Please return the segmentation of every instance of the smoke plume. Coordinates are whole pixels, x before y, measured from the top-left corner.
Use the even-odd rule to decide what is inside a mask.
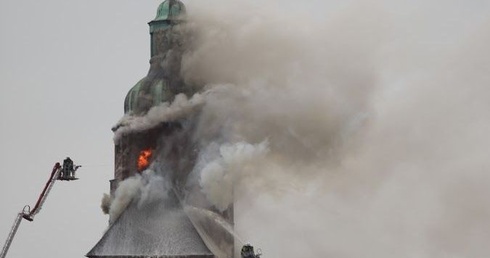
[[[183,94],[176,95],[172,103],[165,102],[152,108],[143,116],[134,116],[130,114],[123,116],[114,127],[114,141],[117,142],[123,135],[134,132],[139,132],[154,127],[163,122],[174,121],[185,116],[193,111],[204,103],[204,97],[200,94],[197,93],[189,99]]]
[[[233,201],[233,190],[234,182],[245,176],[250,175],[251,164],[255,164],[268,152],[267,142],[263,142],[259,144],[253,145],[242,142],[234,144],[226,144],[218,146],[214,143],[210,144],[202,154],[200,159],[195,169],[195,173],[199,173],[201,190],[206,196],[212,205],[221,211],[226,210]]]
[[[485,197],[490,194],[489,162],[487,156],[490,150],[488,109],[490,57],[486,47],[490,42],[488,4],[474,2],[461,9],[456,2],[429,1],[405,4],[400,1],[353,1],[338,5],[330,2],[318,3],[264,1],[231,2],[217,0],[212,2],[195,2],[189,3],[189,26],[197,32],[194,49],[186,53],[182,62],[182,72],[187,83],[204,85],[209,94],[201,112],[196,138],[201,140],[201,159],[195,170],[202,190],[217,208],[222,209],[234,198],[237,233],[263,250],[266,256],[274,257],[487,257],[490,251],[485,239],[490,238],[490,206]],[[266,138],[269,142],[257,156],[238,152],[228,157],[222,146],[256,146]],[[230,157],[240,165],[229,167],[226,160]],[[237,173],[232,172],[237,168],[246,170]],[[233,198],[228,185],[233,185]],[[209,159],[207,151],[215,152]]]
[[[110,195],[105,193],[104,192],[101,202],[101,208],[104,214],[109,214],[110,208],[111,202],[112,204],[112,199]]]
[[[102,208],[104,212],[109,214],[110,218],[110,224],[116,221],[129,204],[133,202],[139,207],[158,201],[164,200],[168,195],[168,193],[171,189],[171,183],[165,179],[165,174],[160,171],[160,166],[155,162],[151,167],[140,174],[136,174],[133,176],[128,178],[121,182],[115,192],[113,201],[109,196],[105,194],[102,203]]]
[[[224,211],[232,201],[235,205],[235,229],[240,238],[262,248],[264,256],[272,257],[489,257],[490,251],[486,240],[490,238],[490,180],[488,154],[490,150],[489,90],[490,80],[490,35],[487,3],[476,1],[461,6],[458,1],[345,1],[341,4],[332,2],[262,1],[237,1],[212,0],[186,3],[190,12],[186,29],[196,33],[192,40],[193,47],[183,55],[181,74],[189,85],[203,85],[202,93],[190,98],[178,95],[175,101],[152,109],[144,117],[124,117],[119,123],[115,139],[127,133],[151,128],[161,122],[179,119],[199,110],[192,137],[198,151],[196,164],[188,179],[188,185],[196,186],[214,208]],[[113,221],[135,196],[147,200],[167,192],[170,187],[163,178],[145,179],[140,175],[122,181],[108,210]]]
[[[120,183],[115,193],[115,199],[111,202],[109,210],[110,220],[111,223],[116,220],[135,197],[139,192],[143,185],[141,176],[138,174],[134,176],[129,178],[128,178]]]

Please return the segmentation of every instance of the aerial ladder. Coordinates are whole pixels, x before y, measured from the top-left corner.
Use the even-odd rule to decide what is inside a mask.
[[[75,166],[71,163],[71,167],[67,167],[64,162],[63,168],[58,161],[53,168],[50,176],[34,207],[31,210],[29,205],[24,206],[21,212],[17,214],[16,218],[1,252],[0,258],[5,258],[11,244],[22,220],[25,219],[32,222],[34,220],[34,216],[39,213],[53,186],[56,180],[76,180],[75,173],[77,169],[82,166]]]

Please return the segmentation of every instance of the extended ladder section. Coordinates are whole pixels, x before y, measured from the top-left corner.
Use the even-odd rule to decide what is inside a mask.
[[[58,178],[61,171],[61,166],[57,162],[53,168],[50,178],[47,182],[44,189],[38,199],[37,203],[29,214],[28,217],[24,216],[24,218],[31,221],[33,220],[35,215],[40,211],[46,199],[54,184]]]
[[[6,254],[15,235],[22,219],[24,214],[23,212],[19,213],[18,213],[11,230],[9,234],[5,244],[3,248],[1,253],[0,258],[5,258]]]
[[[5,258],[9,248],[11,244],[21,222],[23,218],[30,221],[33,221],[34,217],[41,209],[45,201],[55,182],[58,178],[61,171],[61,167],[59,163],[56,163],[52,171],[49,179],[46,184],[33,209],[31,211],[29,205],[25,206],[24,208],[17,216],[0,255],[0,258]]]

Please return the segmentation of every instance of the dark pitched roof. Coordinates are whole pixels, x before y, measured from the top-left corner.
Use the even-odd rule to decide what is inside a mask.
[[[138,206],[138,202],[133,201],[122,214],[110,227],[99,242],[92,248],[86,256],[91,258],[100,257],[149,257],[156,258],[177,257],[181,258],[188,257],[207,257],[212,258],[214,256],[205,245],[187,216],[177,198],[173,193],[169,193],[168,198]]]

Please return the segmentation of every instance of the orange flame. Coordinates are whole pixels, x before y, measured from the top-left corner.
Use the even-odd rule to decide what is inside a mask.
[[[139,157],[138,156],[137,167],[138,171],[140,172],[147,168],[149,166],[150,162],[151,161],[149,161],[152,155],[152,151],[151,149],[141,150]]]

